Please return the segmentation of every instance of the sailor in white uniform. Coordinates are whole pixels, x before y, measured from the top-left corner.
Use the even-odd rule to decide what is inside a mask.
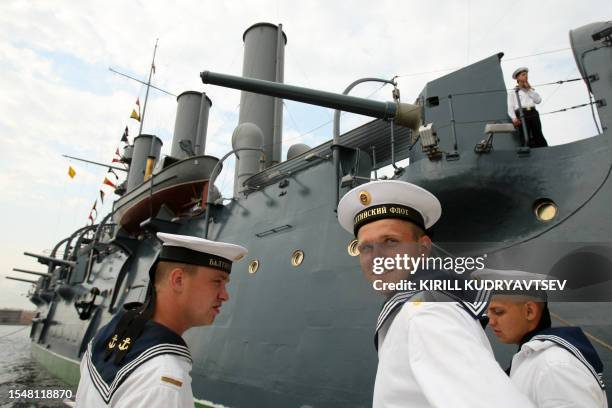
[[[491,328],[500,341],[507,344],[516,344],[520,347],[512,360],[509,373],[512,382],[540,408],[604,408],[608,407],[605,385],[602,379],[603,365],[595,349],[579,327],[551,327],[551,320],[548,308],[546,292],[534,290],[514,290],[495,293],[488,309]],[[485,279],[494,279],[523,281],[546,278],[546,276],[520,271],[509,271],[491,270],[478,274]]]
[[[192,359],[188,348],[181,336],[183,332],[192,327],[212,324],[222,305],[229,298],[226,287],[233,262],[246,255],[246,249],[237,245],[212,241],[196,237],[162,233],[157,233],[158,237],[163,243],[156,265],[151,268],[149,289],[145,303],[128,304],[105,326],[101,329],[90,343],[81,363],[81,376],[76,396],[76,406],[85,408],[106,407],[194,407],[194,401],[191,386]]]
[[[433,407],[474,408],[533,407],[528,399],[516,389],[495,360],[481,321],[488,305],[488,295],[484,293],[421,292],[415,291],[389,292],[378,319],[375,337],[379,360],[373,396],[373,408],[405,407],[418,408]],[[349,191],[341,200],[338,207],[338,219],[341,226],[357,237],[362,271],[370,281],[397,282],[404,279],[417,280],[435,276],[438,272],[425,270],[409,271],[394,269],[378,275],[373,272],[373,258],[407,254],[413,257],[430,254],[432,244],[426,232],[441,216],[441,204],[430,192],[410,183],[394,180],[369,182]],[[443,279],[455,279],[449,275]]]
[[[512,120],[513,124],[517,127],[523,141],[533,148],[548,146],[547,142],[543,135],[540,117],[535,105],[541,103],[542,99],[540,95],[530,86],[528,79],[529,68],[525,67],[519,67],[513,73],[511,77],[517,81],[515,88],[510,91],[508,95],[508,114]],[[528,135],[523,135],[523,128],[521,125],[521,112],[523,115]]]

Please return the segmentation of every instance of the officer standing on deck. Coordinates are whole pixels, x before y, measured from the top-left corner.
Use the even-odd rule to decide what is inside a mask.
[[[552,327],[546,292],[535,290],[509,290],[495,293],[488,308],[489,324],[497,338],[504,344],[518,344],[518,351],[514,356],[508,373],[512,382],[535,403],[538,408],[608,408],[607,398],[602,377],[603,365],[596,351],[580,327]],[[518,282],[527,282],[547,277],[520,271],[498,270],[484,270],[478,273],[480,278]]]
[[[511,118],[513,123],[519,130],[522,140],[527,142],[528,146],[534,148],[548,146],[547,142],[543,136],[539,114],[534,105],[541,103],[541,97],[531,86],[528,81],[528,67],[520,67],[514,71],[511,77],[517,81],[517,85],[508,93],[508,113]],[[523,135],[523,127],[521,123],[521,110],[523,115],[528,135]]]
[[[247,253],[246,249],[237,245],[212,241],[196,237],[162,233],[157,233],[163,244],[157,263],[151,268],[148,293],[144,304],[127,304],[107,325],[103,327],[89,344],[81,362],[81,375],[76,397],[76,406],[85,408],[96,407],[194,407],[190,373],[192,362],[189,349],[181,336],[188,328],[212,324],[222,305],[229,298],[226,288],[233,261],[239,260]]]
[[[387,297],[378,319],[375,337],[379,359],[373,395],[373,408],[404,407],[418,408],[433,407],[478,408],[533,407],[529,400],[516,389],[496,362],[480,321],[487,307],[487,293],[480,293],[475,298],[467,299],[441,292],[421,292],[415,291],[386,293]],[[341,226],[357,236],[361,270],[371,282],[380,279],[386,282],[396,282],[403,279],[425,278],[434,272],[425,270],[410,271],[394,269],[381,274],[373,273],[373,259],[381,257],[391,258],[399,254],[414,257],[431,254],[431,241],[427,234],[442,214],[439,200],[429,192],[413,184],[396,180],[368,182],[351,190],[340,201],[338,207],[338,219]]]

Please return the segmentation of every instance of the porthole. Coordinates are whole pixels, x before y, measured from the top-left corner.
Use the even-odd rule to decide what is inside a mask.
[[[295,250],[292,255],[291,258],[291,264],[295,267],[299,266],[303,261],[304,259],[304,252],[301,250]]]
[[[248,268],[248,272],[251,274],[255,274],[257,271],[259,267],[259,261],[257,260],[253,260],[249,263]]]
[[[558,208],[556,204],[552,200],[548,199],[541,199],[534,202],[533,208],[534,214],[538,220],[544,222],[548,222],[555,218],[558,212]]]
[[[358,247],[358,241],[357,239],[353,239],[348,245],[347,247],[347,251],[350,256],[354,257],[359,255],[360,253]]]

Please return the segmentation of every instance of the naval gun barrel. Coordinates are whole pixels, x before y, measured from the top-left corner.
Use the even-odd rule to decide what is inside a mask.
[[[340,110],[386,120],[393,120],[397,124],[417,130],[420,124],[420,118],[421,106],[396,102],[385,102],[372,100],[324,91],[284,84],[276,82],[235,76],[208,71],[204,71],[200,75],[203,83],[215,85],[291,100]]]
[[[35,284],[39,283],[37,282],[39,281],[30,280],[19,278],[8,276],[7,276],[4,278],[11,280],[19,281],[24,282]]]
[[[56,264],[66,266],[73,267],[77,264],[75,262],[71,261],[64,260],[42,255],[30,253],[28,252],[24,252],[24,255],[33,257],[38,259],[39,262],[45,264]]]
[[[16,272],[20,272],[24,273],[31,274],[44,277],[48,277],[52,275],[52,274],[45,272],[32,271],[18,268],[13,268],[12,270]]]

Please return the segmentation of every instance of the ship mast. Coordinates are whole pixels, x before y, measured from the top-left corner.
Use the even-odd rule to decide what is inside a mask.
[[[138,134],[142,134],[142,130],[144,122],[148,98],[149,91],[151,86],[151,81],[152,75],[155,70],[155,65],[154,65],[157,47],[158,47],[158,39],[157,37],[154,49],[153,56],[148,79],[147,84],[146,91],[142,114],[140,118],[140,126]]]
[[[151,84],[152,75],[155,71],[155,66],[154,62],[158,45],[158,39],[156,39],[156,43],[154,49],[153,57],[147,82],[133,77],[122,72],[116,70],[109,66],[109,70],[114,73],[140,83],[147,86],[146,93],[143,108],[142,114],[140,118],[140,126],[138,134],[142,134],[142,131],[148,98],[150,88],[152,88],[162,92],[168,95],[176,97],[176,95],[170,92],[155,86]]]
[[[146,83],[145,82],[113,69],[109,67],[110,71],[143,84],[146,85],[146,92],[142,112],[140,116],[140,123],[138,135],[142,134],[148,99],[150,88],[154,88],[167,94],[172,96],[176,95],[157,87],[151,85],[152,76],[155,72],[155,59],[158,46],[158,37],[157,39],[154,48],[152,60],[150,67],[148,79]],[[153,151],[154,146],[152,143],[150,153],[146,163],[144,181],[148,180],[151,176],[154,162]]]

